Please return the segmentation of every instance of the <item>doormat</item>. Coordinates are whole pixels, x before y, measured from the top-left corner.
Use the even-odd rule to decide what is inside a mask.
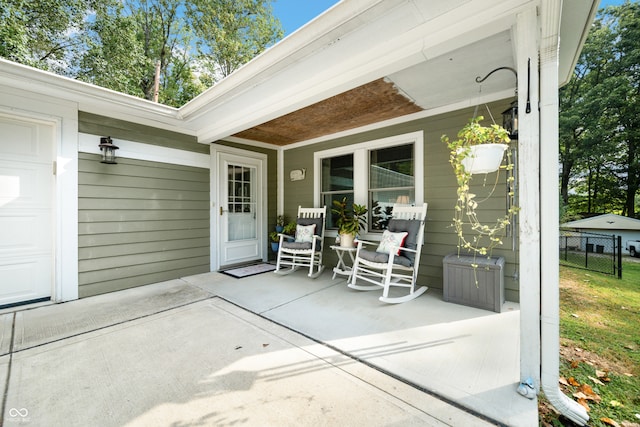
[[[239,279],[242,278],[276,270],[276,266],[272,264],[265,263],[261,263],[257,264],[239,267],[229,269],[220,271],[222,273]]]

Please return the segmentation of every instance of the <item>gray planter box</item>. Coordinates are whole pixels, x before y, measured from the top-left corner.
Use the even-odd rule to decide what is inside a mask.
[[[443,259],[443,299],[446,301],[493,311],[500,312],[504,301],[504,266],[505,260],[501,257],[488,259],[481,257],[475,258],[475,262],[479,266],[475,269],[470,265],[474,262],[474,256],[459,256],[455,254],[450,254]],[[478,285],[474,284],[477,276]]]

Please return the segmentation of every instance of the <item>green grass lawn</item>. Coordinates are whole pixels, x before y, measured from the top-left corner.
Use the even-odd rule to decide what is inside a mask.
[[[589,386],[594,394],[585,393],[591,397],[581,402],[589,407],[590,426],[626,425],[640,424],[640,345],[640,262],[627,261],[623,263],[623,280],[609,275],[583,270],[561,267],[560,292],[561,377],[567,381],[560,386],[566,394],[579,400],[573,395]],[[541,407],[542,425],[571,425],[565,420],[559,419],[557,415],[548,412]]]

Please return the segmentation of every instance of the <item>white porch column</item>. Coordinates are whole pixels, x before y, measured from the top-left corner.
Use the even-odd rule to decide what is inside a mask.
[[[518,215],[519,231],[519,249],[520,281],[519,285],[520,305],[520,374],[521,382],[529,378],[533,379],[536,389],[540,387],[540,243],[540,164],[539,147],[540,143],[538,98],[539,88],[538,47],[538,23],[535,9],[531,8],[517,15],[516,35],[518,84],[518,110],[519,124],[518,147],[518,203],[521,209]],[[530,112],[527,113],[527,96],[530,100]]]
[[[284,151],[281,147],[277,149],[277,170],[276,175],[277,183],[276,206],[277,206],[276,213],[278,215],[284,214]]]

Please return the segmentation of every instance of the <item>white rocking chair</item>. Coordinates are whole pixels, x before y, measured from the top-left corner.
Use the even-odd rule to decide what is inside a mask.
[[[278,252],[276,269],[273,273],[282,274],[289,274],[301,267],[309,267],[308,277],[312,278],[316,278],[323,272],[324,268],[322,261],[322,246],[324,239],[324,223],[326,215],[326,206],[319,208],[303,208],[299,206],[298,212],[296,237],[280,234],[279,248]],[[283,270],[282,267],[291,267]]]
[[[391,219],[380,243],[376,243],[359,240],[352,272],[352,277],[348,287],[357,290],[368,291],[383,288],[383,294],[378,300],[387,303],[401,303],[409,301],[423,294],[428,289],[425,285],[416,289],[416,284],[424,235],[424,231],[427,208],[427,202],[420,206],[410,206],[394,205]],[[389,297],[390,286],[395,286],[409,288],[409,294],[398,297]],[[374,285],[357,285],[357,280],[363,280]],[[377,245],[378,249],[364,249],[368,245]]]

